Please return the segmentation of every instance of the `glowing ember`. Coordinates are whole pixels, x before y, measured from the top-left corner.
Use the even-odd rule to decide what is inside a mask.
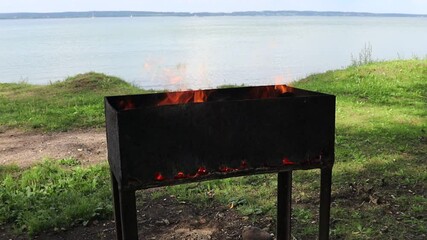
[[[226,166],[221,166],[219,169],[220,172],[231,172],[236,170],[237,169],[230,168]]]
[[[182,172],[178,172],[176,176],[173,178],[178,179],[182,179],[188,177]]]
[[[289,160],[289,159],[285,157],[285,158],[282,159],[282,164],[285,165],[293,165],[296,163]]]
[[[203,175],[207,174],[207,171],[205,167],[199,167],[198,171],[197,172],[198,175]]]
[[[165,179],[161,173],[160,172],[156,172],[155,175],[155,180],[157,181],[161,181],[165,180]]]
[[[136,108],[135,107],[135,103],[134,105],[133,101],[129,100],[120,100],[118,106],[119,104],[119,108],[123,110],[127,110]]]
[[[175,92],[166,93],[166,97],[157,104],[159,106],[175,104],[193,103],[197,103],[206,102],[208,97],[208,91],[198,90],[196,91]]]

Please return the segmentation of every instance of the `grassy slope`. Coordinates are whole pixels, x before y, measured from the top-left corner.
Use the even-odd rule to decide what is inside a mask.
[[[109,95],[140,93],[145,92],[132,86],[120,79],[102,74],[96,73],[86,73],[69,78],[64,81],[45,86],[32,85],[26,84],[0,84],[0,126],[7,127],[16,127],[26,129],[34,129],[63,131],[75,128],[102,127],[104,123],[103,97]]]
[[[0,225],[7,223],[12,224],[16,230],[26,232],[31,235],[47,229],[66,227],[76,224],[85,224],[89,220],[100,218],[111,217],[112,205],[109,176],[107,166],[103,165],[82,168],[76,159],[63,159],[58,162],[49,160],[29,169],[21,169],[11,166],[0,166]],[[111,95],[142,93],[146,91],[134,87],[118,78],[97,73],[86,73],[77,75],[68,79],[45,86],[39,85],[0,83],[0,131],[10,128],[18,128],[26,130],[47,131],[64,131],[79,128],[95,128],[104,126],[104,114],[103,97]]]
[[[333,183],[332,236],[337,239],[423,239],[427,233],[426,225],[427,199],[426,193],[427,181],[427,146],[426,142],[427,120],[427,60],[412,60],[378,63],[313,75],[293,85],[298,87],[330,93],[337,95],[336,158]],[[22,84],[0,84],[0,123],[6,127],[39,128],[46,130],[65,130],[77,127],[99,127],[103,125],[102,94],[136,93],[141,91],[111,77],[95,74],[78,76],[63,83],[58,83],[48,86],[33,86]],[[275,198],[276,180],[275,175],[262,175],[171,187],[167,188],[167,194],[174,194],[183,199],[196,200],[205,203],[214,200],[233,205],[244,214],[256,219],[261,215],[275,215]],[[299,239],[313,239],[317,231],[318,170],[294,172],[294,235]],[[24,198],[28,191],[29,181],[22,180],[27,173],[20,170],[0,166],[0,212],[12,215],[6,208],[13,205],[1,205],[5,200],[14,201],[8,194],[14,192]],[[36,220],[32,224],[19,222],[16,216],[7,216],[0,220],[4,222],[15,222],[15,226],[39,230],[91,218],[95,211],[78,218],[66,215],[66,211],[59,210],[55,212],[60,220],[38,227]],[[31,197],[47,215],[49,203]],[[96,178],[89,174],[96,170],[90,170],[85,181],[108,178],[108,171]],[[97,198],[98,204],[109,210],[109,198]],[[32,182],[34,189],[43,189],[45,182]],[[98,76],[95,84],[80,84],[94,77]],[[114,79],[112,84],[100,89],[106,79]],[[61,190],[58,199],[69,194]],[[73,178],[69,175],[61,175],[58,179]],[[39,213],[35,212],[32,219],[37,219]],[[15,208],[23,212],[18,203]],[[67,173],[76,171],[73,166]],[[61,221],[61,217],[70,220],[65,222]],[[101,185],[108,186],[108,181]]]
[[[374,64],[312,76],[296,84],[299,87],[331,93],[337,95],[336,128],[336,164],[334,175],[334,204],[333,217],[335,221],[334,234],[349,239],[362,239],[366,238],[387,239],[392,237],[396,239],[422,239],[421,235],[427,233],[426,223],[427,201],[426,189],[427,181],[427,61],[417,61],[398,61]]]

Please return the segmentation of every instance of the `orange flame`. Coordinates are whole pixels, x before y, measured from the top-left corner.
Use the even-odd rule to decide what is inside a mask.
[[[290,92],[288,87],[286,86],[288,85],[276,85],[275,84],[274,89],[280,93],[281,94],[283,94],[287,92]]]
[[[206,102],[208,96],[207,95],[205,92],[206,91],[199,90],[194,92],[194,102],[198,103],[202,102]]]
[[[197,103],[206,102],[208,97],[208,95],[207,91],[199,90],[195,90],[197,91],[174,92],[166,93],[166,97],[157,104],[159,106],[175,104],[193,103]]]
[[[276,86],[272,86],[258,87],[254,88],[251,93],[251,97],[255,99],[262,99],[279,97],[280,95],[285,93],[292,92],[292,88],[290,88],[286,85],[274,85]]]
[[[207,102],[210,95],[215,90],[196,90],[194,91],[170,92],[165,93],[165,97],[157,103],[157,106],[170,105],[176,104],[195,103],[200,103]],[[276,98],[281,96],[287,93],[291,93],[293,89],[285,85],[277,85],[273,86],[266,86],[256,87],[250,90],[250,91],[246,97],[246,99],[261,99]]]

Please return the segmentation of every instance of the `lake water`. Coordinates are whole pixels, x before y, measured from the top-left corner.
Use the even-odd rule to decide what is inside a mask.
[[[344,67],[350,65],[352,55],[356,57],[366,44],[372,45],[372,58],[384,60],[400,58],[423,57],[427,56],[427,18],[337,17],[143,17],[139,18],[51,19],[0,20],[0,82],[16,82],[23,81],[36,84],[45,84],[84,72],[95,71],[118,76],[127,81],[145,88],[164,89],[207,88],[225,84],[263,85],[289,82],[311,74]]]

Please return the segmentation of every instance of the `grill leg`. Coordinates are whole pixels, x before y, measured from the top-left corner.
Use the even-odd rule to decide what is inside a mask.
[[[319,225],[319,239],[322,240],[329,240],[330,216],[331,194],[332,172],[332,167],[328,167],[326,168],[322,168],[321,171],[321,183],[320,202]]]
[[[122,240],[122,226],[121,222],[120,205],[119,191],[118,187],[118,183],[115,177],[113,172],[111,172],[112,187],[113,197],[114,213],[114,217],[116,228],[116,232],[117,240]]]
[[[137,220],[136,211],[136,206],[135,191],[131,190],[127,190],[119,189],[118,183],[113,173],[111,171],[112,187],[113,193],[114,215],[115,222],[116,226],[116,232],[117,240],[137,240],[138,238]]]
[[[291,240],[291,202],[292,198],[291,194],[292,190],[292,171],[285,172],[278,172],[278,182],[277,205],[277,240]]]
[[[127,190],[119,189],[120,205],[121,226],[122,232],[122,240],[137,240],[138,238],[137,218],[136,211],[136,207],[135,190]]]

